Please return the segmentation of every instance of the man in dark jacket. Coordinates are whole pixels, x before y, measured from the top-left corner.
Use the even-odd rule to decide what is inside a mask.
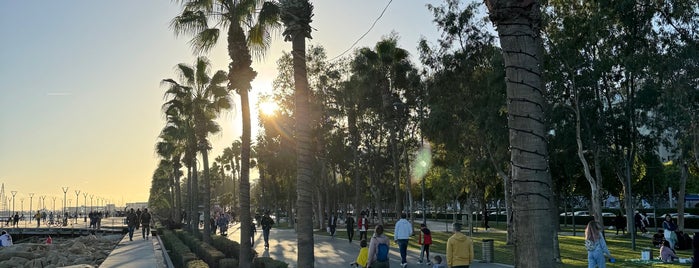
[[[346,225],[349,242],[350,243],[352,243],[353,238],[354,234],[354,226],[355,222],[351,214],[348,213],[346,217],[346,222],[345,220]]]
[[[126,217],[127,224],[130,241],[133,241],[133,234],[135,229],[139,224],[139,220],[138,216],[133,209],[134,208],[131,208]]]
[[[141,212],[140,218],[140,222],[142,229],[142,233],[143,239],[148,240],[149,238],[150,232],[151,214],[149,213],[147,208],[146,207],[142,213]]]
[[[265,249],[269,249],[269,241],[268,243],[269,237],[269,233],[273,224],[274,224],[274,220],[269,216],[269,212],[265,212],[264,216],[261,219],[261,224],[263,231],[263,236],[265,245]]]

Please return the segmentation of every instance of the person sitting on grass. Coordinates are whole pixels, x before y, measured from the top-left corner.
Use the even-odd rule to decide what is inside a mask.
[[[353,267],[359,267],[361,268],[366,267],[367,262],[368,258],[368,252],[367,241],[363,239],[360,242],[360,250],[355,262],[349,264]]]
[[[676,254],[674,249],[671,248],[669,242],[665,240],[662,245],[660,249],[660,257],[663,262],[673,262],[675,258],[679,258]]]

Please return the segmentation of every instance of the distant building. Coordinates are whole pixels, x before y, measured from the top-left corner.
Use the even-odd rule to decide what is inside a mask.
[[[148,208],[148,202],[135,202],[133,203],[126,203],[125,209],[129,209],[133,208],[135,210],[139,209],[143,210],[144,208]]]

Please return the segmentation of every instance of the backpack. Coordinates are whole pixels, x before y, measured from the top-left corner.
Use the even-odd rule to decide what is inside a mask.
[[[389,249],[387,244],[383,244],[383,243],[377,245],[377,261],[382,262],[388,261],[388,253]]]

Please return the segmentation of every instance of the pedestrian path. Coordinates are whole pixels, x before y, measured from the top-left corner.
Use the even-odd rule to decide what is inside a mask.
[[[165,250],[158,237],[151,237],[148,239],[144,239],[139,231],[135,231],[134,234],[133,241],[130,241],[128,234],[126,234],[111,253],[99,267],[110,268],[155,268],[174,267],[170,264],[168,267],[167,262],[163,255]]]
[[[349,264],[355,260],[360,248],[359,241],[356,240],[351,243],[346,239],[342,238],[333,238],[328,236],[318,235],[314,235],[314,249],[315,267],[349,267]],[[259,256],[267,257],[288,263],[290,268],[297,267],[297,240],[295,231],[292,229],[286,229],[272,228],[270,232],[270,248],[265,250],[261,232],[257,232],[255,239],[254,249],[258,252]],[[392,242],[390,253],[390,263],[391,267],[400,267],[400,255],[396,244]],[[419,250],[409,249],[407,259],[408,263],[408,267],[428,267],[427,265],[421,264],[417,264],[417,259],[419,255]],[[511,265],[474,262],[470,267],[473,268],[493,268],[514,267]],[[228,238],[234,241],[239,241],[240,236],[238,224],[229,230]],[[432,252],[431,257],[437,254],[445,257],[444,253],[438,253]]]

